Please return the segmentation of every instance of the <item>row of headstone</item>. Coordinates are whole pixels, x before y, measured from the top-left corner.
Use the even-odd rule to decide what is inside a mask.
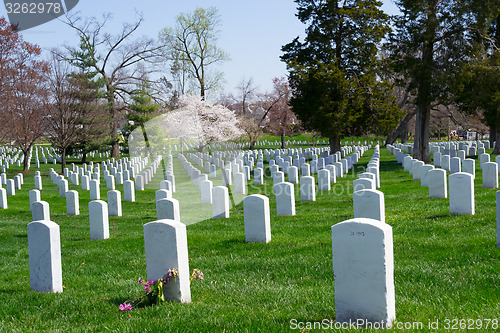
[[[429,198],[447,198],[448,193],[447,188],[447,184],[446,169],[441,169],[433,168],[433,166],[424,164],[423,162],[413,158],[408,154],[401,154],[400,148],[388,145],[390,151],[393,151],[398,159],[398,155],[402,162],[404,170],[409,172],[413,176],[413,180],[421,180],[421,186],[429,186]],[[450,214],[465,215],[474,215],[475,211],[474,194],[474,178],[473,174],[456,169],[452,174],[450,170],[449,181],[449,208]],[[461,166],[459,158],[456,158],[459,166]],[[474,168],[474,163],[471,163],[472,168]],[[461,161],[467,163],[467,159]]]

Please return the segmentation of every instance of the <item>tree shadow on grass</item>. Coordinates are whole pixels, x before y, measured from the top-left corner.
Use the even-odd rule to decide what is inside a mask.
[[[450,217],[450,214],[436,214],[438,215],[433,215],[425,217],[428,219],[432,219],[430,220],[434,219],[443,218]]]
[[[394,160],[395,161],[381,161],[380,164],[380,171],[388,172],[395,171],[400,171],[404,170],[401,164]]]

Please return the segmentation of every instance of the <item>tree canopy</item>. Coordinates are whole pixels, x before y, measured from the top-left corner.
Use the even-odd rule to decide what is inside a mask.
[[[289,72],[289,79],[293,94],[290,103],[295,113],[306,128],[318,131],[323,135],[329,137],[332,151],[340,150],[340,139],[342,135],[359,134],[369,130],[383,134],[395,126],[402,113],[396,106],[389,83],[377,74],[380,68],[380,60],[378,56],[378,45],[389,30],[388,22],[389,18],[380,8],[381,2],[372,0],[359,1],[309,0],[296,0],[298,7],[297,18],[307,25],[305,41],[301,42],[297,37],[281,49],[285,52],[281,59],[286,62]]]

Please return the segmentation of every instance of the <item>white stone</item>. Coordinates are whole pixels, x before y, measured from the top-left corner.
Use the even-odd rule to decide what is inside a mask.
[[[95,200],[89,202],[89,211],[90,233],[90,239],[95,240],[105,239],[109,238],[109,225],[108,210],[108,206],[106,202],[101,200]]]
[[[442,155],[441,158],[441,168],[444,168],[442,169],[450,171],[450,156],[448,155]]]
[[[353,181],[353,192],[359,191],[360,190],[369,189],[376,190],[375,183],[376,182],[372,179],[368,178],[360,178]]]
[[[50,221],[50,212],[49,203],[44,201],[36,201],[31,204],[32,217],[32,221],[36,221],[45,220]]]
[[[369,218],[377,220],[385,223],[385,210],[384,195],[381,191],[368,189],[363,189],[365,190],[360,190],[353,193],[353,200],[354,218]]]
[[[475,160],[473,159],[464,159],[462,162],[462,171],[471,174],[475,179]]]
[[[334,164],[336,171],[336,178],[343,177],[344,173],[343,167],[342,163],[338,162],[334,163]]]
[[[41,201],[41,198],[40,191],[36,189],[29,191],[29,196],[30,212],[32,212],[32,210],[31,206],[34,202]]]
[[[257,194],[248,196],[243,199],[244,219],[246,242],[262,242],[267,243],[271,240],[270,215],[269,198],[263,195]]]
[[[234,193],[237,194],[246,194],[246,184],[245,177],[244,173],[239,172],[235,174],[234,175],[234,182],[235,180]]]
[[[415,181],[420,180],[420,169],[424,164],[424,162],[423,161],[415,160],[413,163],[411,171],[411,175],[413,176],[413,180]]]
[[[108,208],[108,212],[109,216],[122,216],[121,192],[117,190],[112,190],[107,192]]]
[[[497,163],[493,162],[485,162],[482,167],[482,169],[483,188],[498,188],[498,167]]]
[[[447,188],[446,171],[443,169],[435,169],[428,171],[425,181],[428,185],[429,189],[429,198],[447,198]]]
[[[15,184],[13,179],[7,179],[6,189],[7,191],[7,195],[15,195],[16,193],[15,188]]]
[[[290,166],[288,169],[288,181],[291,183],[296,184],[299,182],[298,175],[298,168],[295,166]]]
[[[65,194],[66,199],[67,215],[70,216],[80,215],[79,204],[79,193],[75,190],[70,190]]]
[[[201,202],[203,204],[212,204],[212,194],[213,182],[209,180],[205,180],[200,182]]]
[[[456,173],[457,172],[461,172],[461,161],[459,157],[452,157],[450,160],[450,174]]]
[[[108,190],[115,190],[115,177],[112,175],[110,175],[106,177],[105,178],[107,189]]]
[[[264,172],[262,168],[255,168],[254,171],[254,184],[257,185],[261,185],[264,183],[263,176]]]
[[[304,176],[310,176],[310,165],[307,163],[306,163],[301,166],[301,175]]]
[[[318,190],[321,191],[330,191],[330,171],[326,169],[322,169],[318,171]]]
[[[212,188],[212,206],[213,218],[229,218],[229,196],[227,187],[223,186],[217,186]]]
[[[133,181],[131,180],[127,180],[123,182],[124,197],[124,201],[127,202],[135,202],[135,186]]]
[[[65,178],[59,180],[58,185],[59,194],[61,198],[65,197],[65,195],[68,190],[68,182]]]
[[[7,193],[6,189],[2,188],[0,188],[0,209],[8,209],[7,194]]]
[[[428,182],[426,179],[426,177],[429,171],[434,169],[434,166],[432,165],[426,164],[421,167],[420,167],[419,171],[421,183],[421,187],[428,187]]]
[[[395,311],[394,264],[392,227],[389,225],[375,220],[364,218],[355,218],[331,226],[332,234],[333,267],[335,278],[335,314],[337,323],[345,323],[362,321],[365,326],[378,324],[385,328],[390,327],[396,316]]]
[[[28,239],[30,278],[30,286],[32,291],[43,292],[63,292],[60,235],[60,230],[57,224],[49,220],[37,221],[29,223],[27,227]]]
[[[164,219],[144,224],[144,239],[147,270],[147,276],[148,280],[157,280],[164,277],[170,269],[177,269],[179,275],[176,279],[166,284],[164,288],[164,296],[166,300],[176,301],[184,303],[191,303],[189,261],[187,243],[187,237],[186,226],[178,221]]]
[[[100,200],[100,181],[95,179],[91,179],[93,180],[90,180],[90,200]]]
[[[157,201],[161,199],[171,199],[172,197],[172,195],[170,191],[162,189],[155,191],[155,201]]]
[[[272,177],[273,179],[273,185],[284,182],[284,173],[280,171],[278,171],[274,173]]]
[[[168,190],[168,191],[172,192],[172,185],[171,181],[167,180],[163,180],[161,181],[160,182],[160,189]]]
[[[473,178],[471,174],[461,172],[459,173],[455,173],[449,176],[449,185],[450,199],[449,197],[450,214],[455,215],[474,215],[475,208],[474,199],[474,187]]]
[[[137,175],[135,178],[135,190],[138,191],[143,191],[144,189],[144,177],[141,175]]]
[[[90,189],[89,177],[87,175],[83,175],[81,178],[81,184],[82,190],[86,191]]]
[[[330,171],[330,183],[336,183],[336,174],[337,174],[335,166],[331,164],[327,164],[325,168],[329,171]]]
[[[368,167],[366,171],[366,172],[371,173],[375,175],[375,179],[376,187],[379,188],[380,188],[380,177],[379,168],[377,167]]]
[[[316,199],[316,195],[315,197],[316,192],[315,187],[315,178],[311,176],[302,176],[300,180],[300,188],[301,202],[311,201],[315,201]]]
[[[283,182],[277,184],[273,186],[273,191],[276,196],[277,215],[295,215],[295,206],[294,185],[287,182]]]
[[[168,219],[178,221],[180,221],[180,212],[179,201],[175,199],[171,198],[163,198],[156,201],[156,208],[157,216],[158,220],[164,219]]]
[[[40,190],[44,189],[43,188],[43,184],[41,176],[35,176],[34,179],[34,183],[35,189]]]
[[[482,153],[484,154],[480,154],[479,157],[480,165],[480,169],[484,168],[483,167],[483,164],[489,162],[490,162],[490,155],[488,154]]]

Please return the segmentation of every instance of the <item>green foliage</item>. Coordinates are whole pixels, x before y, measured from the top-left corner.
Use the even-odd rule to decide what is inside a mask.
[[[377,57],[379,43],[388,31],[388,16],[379,9],[380,2],[371,0],[363,1],[343,1],[341,6],[339,1],[323,0],[319,1],[297,0],[298,8],[298,18],[304,23],[309,25],[306,31],[307,35],[304,42],[299,42],[298,37],[281,49],[285,52],[281,59],[286,62],[289,72],[289,80],[294,94],[290,102],[294,112],[308,129],[315,130],[336,141],[339,146],[341,136],[373,131],[378,134],[384,134],[394,127],[401,116],[401,111],[396,108],[390,85],[374,74],[380,69],[380,62]]]
[[[128,139],[131,133],[138,127],[142,127],[145,141],[148,142],[145,129],[144,124],[155,117],[159,108],[159,105],[153,102],[151,95],[150,84],[143,80],[131,94],[131,98],[133,102],[129,106],[130,111],[125,114],[124,117],[126,121],[121,131],[124,138],[124,147],[128,148]]]

